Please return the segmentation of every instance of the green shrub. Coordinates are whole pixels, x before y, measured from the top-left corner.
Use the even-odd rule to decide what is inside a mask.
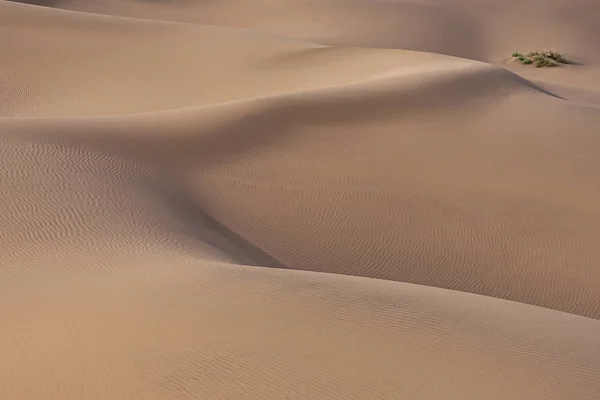
[[[544,51],[540,51],[530,52],[525,56],[523,54],[516,52],[512,54],[514,58],[516,58],[524,64],[527,65],[533,64],[536,68],[549,67],[556,67],[560,64],[570,64],[571,62],[562,54],[555,51],[548,50]]]
[[[537,54],[531,58],[535,67],[539,68],[544,67],[554,67],[558,66],[558,62],[552,58],[548,57],[544,55]]]

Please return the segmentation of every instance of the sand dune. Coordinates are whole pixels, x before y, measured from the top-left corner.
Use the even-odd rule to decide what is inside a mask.
[[[533,47],[544,46],[560,46],[565,51],[582,50],[580,56],[599,61],[598,52],[600,45],[595,39],[600,33],[596,18],[600,10],[600,3],[588,0],[519,1],[515,0],[393,0],[389,1],[349,0],[256,0],[252,1],[236,0],[203,1],[185,0],[156,1],[142,0],[100,0],[92,2],[81,0],[48,0],[30,1],[24,0],[20,2],[45,5],[81,11],[141,18],[246,28],[333,45],[413,49],[487,60],[496,59],[493,53],[508,55],[515,50],[515,46]],[[593,48],[596,54],[584,54]]]
[[[600,391],[600,160],[600,49],[594,16],[600,13],[594,0],[533,2],[501,1],[171,1],[66,1],[0,2],[0,244],[0,398],[13,399],[567,399],[596,399]],[[522,67],[507,60],[511,52],[549,46],[559,48],[581,64],[550,70]]]

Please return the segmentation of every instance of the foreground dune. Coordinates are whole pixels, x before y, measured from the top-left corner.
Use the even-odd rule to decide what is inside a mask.
[[[550,1],[536,24],[564,22],[568,35],[536,31],[518,46],[561,45],[582,64],[547,72],[513,65],[501,54],[514,50],[498,28],[520,13],[540,10],[510,1],[461,2],[261,1],[186,2],[102,1],[44,1],[46,7],[0,1],[1,94],[0,101],[0,393],[1,399],[468,399],[597,399],[600,392],[600,167],[599,50],[590,14],[599,10],[594,1]],[[395,14],[413,22],[400,31],[388,30]],[[464,21],[486,25],[476,44],[477,29]]]

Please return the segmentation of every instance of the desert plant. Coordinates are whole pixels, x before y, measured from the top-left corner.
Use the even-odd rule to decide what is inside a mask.
[[[540,51],[530,52],[525,55],[521,53],[516,52],[511,55],[516,58],[524,64],[527,65],[533,64],[534,66],[539,68],[544,67],[555,67],[561,64],[570,64],[571,62],[562,54],[555,51],[548,50],[544,51]]]
[[[538,68],[543,67],[554,67],[558,66],[558,62],[552,58],[539,54],[535,55],[530,58],[533,62],[534,66]]]

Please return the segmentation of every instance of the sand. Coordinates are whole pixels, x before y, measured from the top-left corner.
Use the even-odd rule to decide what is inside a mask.
[[[600,44],[600,4],[595,0],[518,1],[514,0],[222,0],[218,1],[61,0],[0,3],[0,399],[224,399],[597,400],[600,395]],[[535,69],[511,60],[510,53],[541,48],[563,50],[576,64],[553,69]]]

